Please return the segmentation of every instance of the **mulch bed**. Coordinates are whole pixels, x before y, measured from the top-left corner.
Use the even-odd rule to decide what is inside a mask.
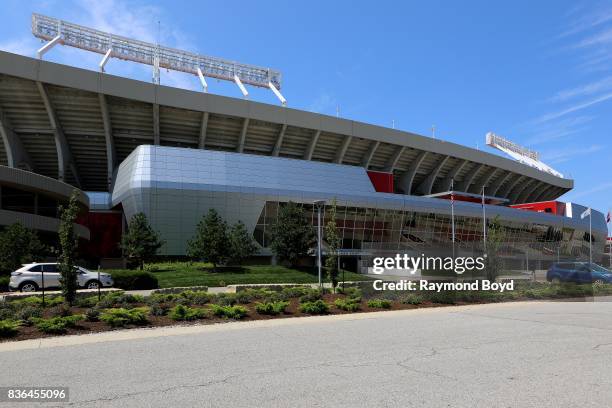
[[[123,327],[114,328],[103,322],[91,322],[84,320],[79,322],[76,327],[67,329],[66,334],[49,334],[41,332],[34,326],[21,326],[17,335],[13,337],[0,339],[0,342],[14,341],[71,335],[89,334],[94,333],[135,328],[186,325],[201,325],[231,322],[236,320],[213,316],[193,321],[176,321],[166,316],[154,316],[150,315],[148,324],[136,326],[130,325]],[[368,307],[366,298],[361,301],[360,310],[352,313],[338,308],[334,305],[334,301],[339,298],[345,298],[345,295],[333,294],[325,294],[322,299],[330,306],[328,315],[335,315],[355,313],[365,313],[392,310],[401,310],[474,304],[486,303],[488,302],[457,302],[453,304],[439,304],[426,301],[418,305],[406,304],[393,300],[389,309],[373,308]],[[255,305],[257,301],[242,305],[248,308],[248,314],[241,321],[263,320],[311,316],[299,311],[299,299],[289,299],[290,304],[282,315],[265,315],[255,312]],[[72,314],[85,314],[87,308],[71,307]],[[44,318],[53,317],[50,308],[46,308],[43,314]],[[147,306],[145,304],[132,304],[133,307]],[[208,305],[202,306],[191,306],[207,309]]]

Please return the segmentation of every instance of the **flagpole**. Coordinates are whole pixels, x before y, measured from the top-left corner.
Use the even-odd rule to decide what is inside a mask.
[[[606,240],[606,245],[608,245],[608,254],[610,257],[610,261],[608,264],[609,267],[612,268],[612,241],[608,242],[607,238]],[[611,220],[612,222],[612,210],[608,208],[608,215],[606,218],[606,225],[610,223]]]
[[[452,238],[452,254],[453,260],[455,257],[455,232],[454,211],[454,178],[451,178],[451,216]]]
[[[589,265],[593,264],[592,263],[592,211],[590,207],[589,208]]]
[[[482,188],[482,203],[483,223],[483,243],[484,253],[486,256],[487,250],[487,232],[486,213],[485,204],[484,185]]]

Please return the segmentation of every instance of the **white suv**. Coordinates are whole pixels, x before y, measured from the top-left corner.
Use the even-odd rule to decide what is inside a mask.
[[[43,278],[44,280],[44,288],[60,288],[60,271],[57,263],[32,263],[30,264],[24,264],[23,267],[11,273],[9,284],[9,290],[13,291],[30,292],[36,291],[43,287]],[[98,273],[90,271],[78,266],[74,266],[77,271],[77,282],[79,287],[90,289],[96,289],[99,287],[110,287],[114,284],[111,275],[107,273],[100,273],[98,278]]]

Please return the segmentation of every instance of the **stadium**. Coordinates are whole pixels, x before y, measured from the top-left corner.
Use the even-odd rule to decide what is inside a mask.
[[[182,256],[200,218],[212,207],[229,222],[243,221],[259,246],[259,256],[273,259],[269,246],[269,230],[275,222],[279,206],[290,201],[302,204],[316,229],[318,213],[336,201],[343,256],[359,269],[375,254],[436,251],[472,254],[482,250],[484,222],[497,219],[507,233],[508,254],[527,268],[540,268],[560,258],[588,260],[591,249],[593,261],[601,263],[608,232],[603,214],[593,210],[589,217],[581,217],[587,207],[556,200],[574,187],[574,182],[543,164],[530,152],[522,152],[503,139],[490,133],[490,142],[509,154],[509,158],[430,137],[287,107],[280,91],[280,74],[268,69],[265,82],[283,103],[276,106],[248,100],[245,85],[261,86],[259,80],[249,75],[248,66],[235,67],[229,79],[201,64],[196,71],[205,89],[201,92],[175,88],[149,83],[106,74],[102,68],[109,57],[151,64],[159,71],[171,51],[180,54],[184,65],[185,53],[165,48],[155,57],[143,61],[120,51],[128,45],[103,44],[105,38],[118,43],[123,39],[82,27],[72,33],[68,22],[51,30],[43,16],[33,16],[34,35],[49,41],[39,52],[40,57],[56,44],[78,46],[77,31],[88,40],[86,50],[105,54],[97,72],[0,51],[0,180],[1,196],[0,226],[18,221],[52,239],[58,228],[57,208],[77,188],[83,213],[76,230],[82,241],[82,256],[98,264],[122,258],[118,244],[131,216],[143,211],[165,242],[160,255]],[[233,98],[208,93],[205,77],[234,80],[246,98]]]

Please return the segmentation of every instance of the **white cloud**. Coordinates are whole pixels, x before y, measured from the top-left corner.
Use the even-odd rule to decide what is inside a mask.
[[[595,12],[576,17],[574,16],[583,10],[582,4],[578,7],[574,7],[568,14],[573,20],[569,28],[557,37],[562,38],[585,32],[593,29],[612,20],[612,10],[599,10]]]
[[[546,122],[538,125],[529,124],[528,126],[523,126],[525,129],[524,133],[531,136],[526,139],[524,143],[528,145],[537,145],[553,141],[567,139],[567,136],[586,131],[589,129],[589,123],[595,118],[592,116],[582,115],[580,116],[564,118],[550,122]]]
[[[553,164],[565,162],[569,160],[574,157],[579,156],[589,155],[597,152],[603,150],[604,147],[600,145],[592,145],[584,147],[579,147],[573,146],[562,149],[560,149],[544,152],[541,154],[543,161]]]
[[[612,76],[607,76],[597,81],[593,82],[577,87],[569,89],[562,90],[558,92],[552,97],[548,99],[548,102],[554,103],[559,102],[563,102],[573,98],[586,96],[594,94],[612,89]]]
[[[585,101],[565,108],[561,110],[543,115],[539,117],[532,121],[533,124],[539,124],[559,118],[567,115],[584,109],[597,104],[603,102],[612,98],[612,92],[610,92],[599,96],[590,100]]]

